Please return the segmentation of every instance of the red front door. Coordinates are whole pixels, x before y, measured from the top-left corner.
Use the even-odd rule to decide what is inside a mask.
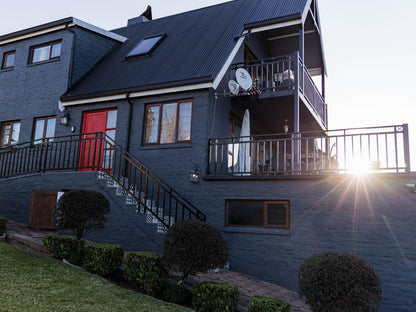
[[[109,134],[113,134],[112,138],[114,138],[115,131],[116,109],[109,110],[89,111],[83,113],[82,138],[80,149],[80,153],[79,170],[84,171],[97,170],[103,163],[103,159],[105,152],[104,150],[105,146],[105,138],[99,133]]]

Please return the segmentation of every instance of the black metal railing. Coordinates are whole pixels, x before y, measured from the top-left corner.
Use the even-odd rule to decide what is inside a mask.
[[[248,71],[253,80],[253,88],[247,91],[241,89],[238,96],[271,92],[278,92],[287,91],[283,94],[294,93],[296,87],[300,94],[315,113],[325,127],[327,127],[327,105],[320,91],[319,91],[303,61],[297,52],[291,55],[269,58],[256,61],[232,64],[231,70],[236,70],[241,67]]]
[[[345,174],[366,172],[389,173],[410,172],[408,125],[379,127],[357,128],[327,131],[323,132],[312,132],[265,135],[260,135],[244,137],[209,139],[209,145],[208,176],[227,176],[236,177],[274,175],[304,175],[336,173]]]
[[[193,219],[206,220],[206,216],[154,173],[105,134],[100,132],[94,133],[49,138],[37,144],[30,142],[14,145],[0,150],[0,178],[6,178],[21,175],[57,170],[99,171],[101,175],[105,176],[112,180],[124,190],[125,195],[137,202],[138,209],[142,212],[148,212],[167,228],[177,221],[185,219]]]

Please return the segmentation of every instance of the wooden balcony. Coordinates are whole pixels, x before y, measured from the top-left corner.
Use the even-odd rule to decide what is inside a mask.
[[[243,68],[247,70],[253,79],[253,87],[247,91],[243,90],[236,96],[256,95],[260,98],[267,98],[298,94],[301,99],[309,109],[321,123],[327,129],[327,105],[322,94],[318,89],[304,63],[297,53],[292,55],[277,57],[244,63],[237,63],[232,65],[231,69],[234,71],[239,68]]]
[[[408,124],[403,125],[380,127],[345,129],[328,131],[319,133],[315,132],[279,134],[242,137],[210,139],[209,143],[208,178],[240,178],[259,177],[263,178],[276,176],[370,173],[410,173],[410,166]]]

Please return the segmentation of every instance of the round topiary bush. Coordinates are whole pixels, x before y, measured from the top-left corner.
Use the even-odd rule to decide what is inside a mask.
[[[203,272],[207,270],[226,266],[228,258],[228,247],[221,232],[213,226],[205,222],[197,220],[184,220],[176,223],[169,229],[166,235],[164,245],[164,258],[165,262],[169,268],[177,270],[182,273],[182,280],[187,279],[189,275],[194,275],[198,272]]]
[[[61,229],[68,229],[74,232],[78,240],[82,239],[83,235],[92,229],[101,228],[103,227],[106,220],[105,215],[109,213],[109,201],[105,196],[98,192],[86,190],[71,190],[63,194],[57,202],[53,212],[53,222]]]
[[[332,252],[314,255],[304,261],[300,268],[299,277],[299,294],[306,297],[307,301],[315,311],[329,311],[334,312],[357,311],[375,312],[379,309],[382,294],[382,290],[379,277],[373,268],[363,260],[357,256],[350,254]]]

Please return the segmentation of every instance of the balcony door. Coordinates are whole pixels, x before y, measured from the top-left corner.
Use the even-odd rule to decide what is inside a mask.
[[[111,169],[111,161],[113,153],[112,145],[107,144],[106,141],[114,140],[115,136],[117,116],[117,109],[104,109],[106,110],[88,111],[83,113],[82,138],[80,149],[79,171],[88,171],[97,170],[101,167],[107,169]],[[101,133],[105,134],[110,140],[103,139]]]

